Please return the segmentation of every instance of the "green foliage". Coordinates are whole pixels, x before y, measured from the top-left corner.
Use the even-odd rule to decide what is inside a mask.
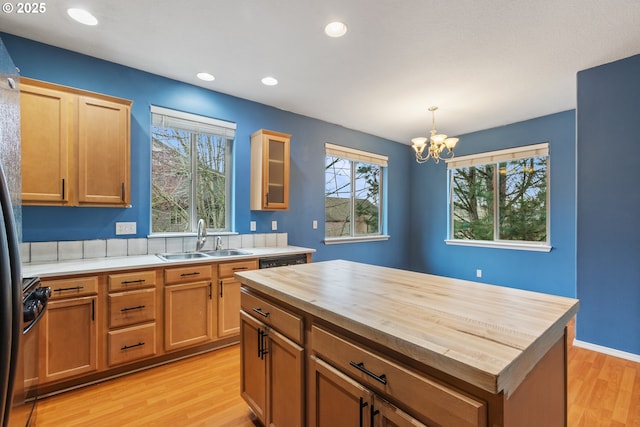
[[[537,157],[506,162],[456,169],[451,172],[452,186],[453,238],[469,240],[498,240],[544,242],[547,238],[547,157]]]

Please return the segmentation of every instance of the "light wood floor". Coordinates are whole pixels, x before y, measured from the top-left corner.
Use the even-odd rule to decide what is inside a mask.
[[[239,395],[239,345],[231,347],[48,398],[41,401],[38,407],[37,427],[62,426],[68,427],[155,426],[213,426],[254,427],[246,405]],[[640,426],[640,364],[579,348],[572,347],[569,353],[569,385],[568,402],[569,408],[568,427]]]

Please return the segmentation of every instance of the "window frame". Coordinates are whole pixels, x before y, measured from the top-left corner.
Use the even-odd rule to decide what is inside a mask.
[[[388,163],[388,157],[386,156],[329,143],[325,143],[325,154],[324,158],[325,166],[325,194],[324,198],[325,216],[324,244],[329,245],[338,244],[388,240],[390,236],[386,234],[386,179]],[[357,235],[354,234],[354,221],[351,221],[350,228],[350,236],[330,237],[326,235],[326,160],[328,156],[337,157],[351,162],[352,167],[351,171],[351,185],[352,189],[351,194],[352,217],[354,217],[355,203],[355,175],[356,171],[353,167],[356,163],[365,163],[380,166],[379,183],[379,217],[378,221],[379,225],[379,232],[375,234]]]
[[[551,239],[550,216],[551,211],[550,200],[551,187],[550,174],[550,163],[549,142],[543,143],[457,157],[446,161],[447,165],[448,214],[447,238],[444,242],[449,245],[508,249],[517,250],[548,252],[552,250]],[[535,157],[546,157],[546,242],[503,240],[497,238],[497,231],[500,227],[500,213],[498,207],[500,202],[496,196],[493,201],[494,213],[494,240],[477,240],[457,239],[453,238],[454,223],[453,204],[453,170],[465,167],[475,167],[490,164],[494,165],[493,184],[497,189],[499,164],[504,162],[534,158]]]
[[[163,107],[150,105],[150,143],[153,144],[152,130],[154,114],[165,116],[175,120],[193,122],[205,129],[219,129],[221,132],[208,132],[217,136],[224,137],[227,141],[225,146],[225,228],[210,228],[207,223],[207,231],[218,234],[232,234],[233,225],[232,221],[233,215],[233,193],[232,193],[234,174],[233,170],[236,123]],[[197,167],[198,156],[194,146],[193,140],[189,155],[190,173],[193,177],[190,187],[189,229],[184,231],[153,231],[153,191],[150,187],[150,237],[185,236],[189,236],[196,232],[199,217],[197,211],[197,203],[193,203],[197,197],[198,184]],[[153,180],[153,161],[151,152],[150,159],[150,175]],[[199,131],[196,135],[200,136],[203,132]]]

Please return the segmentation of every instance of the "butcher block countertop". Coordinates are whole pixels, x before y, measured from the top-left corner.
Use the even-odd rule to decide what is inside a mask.
[[[552,346],[564,335],[565,326],[578,310],[578,300],[569,298],[359,263],[338,260],[236,273],[237,277],[244,286],[283,302],[325,321],[353,332],[358,335],[494,394],[503,393],[508,397]]]

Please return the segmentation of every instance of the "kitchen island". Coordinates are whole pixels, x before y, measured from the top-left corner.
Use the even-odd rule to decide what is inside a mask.
[[[566,325],[578,310],[578,301],[574,299],[388,268],[338,260],[297,266],[237,273],[236,277],[242,284],[241,336],[243,365],[242,394],[260,420],[267,425],[385,425],[386,421],[398,425],[497,426],[566,426]],[[261,362],[264,366],[264,386],[255,379],[255,372],[262,373]]]

